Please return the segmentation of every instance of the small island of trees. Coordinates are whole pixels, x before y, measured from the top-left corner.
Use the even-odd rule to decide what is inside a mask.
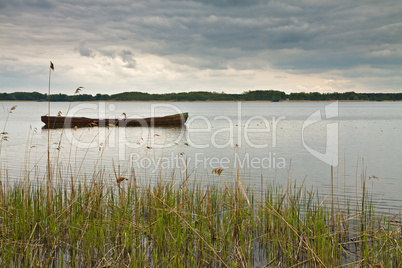
[[[74,95],[60,94],[50,94],[50,101],[55,102],[93,101],[270,101],[274,102],[285,101],[333,101],[337,100],[342,101],[402,101],[402,93],[359,93],[353,92],[335,93],[303,92],[286,94],[285,92],[274,90],[256,90],[254,91],[247,91],[240,94],[235,94],[212,92],[198,91],[174,93],[153,94],[142,92],[126,92],[108,95],[99,93],[95,95],[85,94]],[[37,92],[16,92],[12,93],[0,93],[0,101],[48,101],[48,95]]]

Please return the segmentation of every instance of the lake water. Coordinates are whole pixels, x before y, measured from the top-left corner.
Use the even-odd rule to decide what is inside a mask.
[[[216,184],[234,181],[238,174],[244,183],[256,189],[273,181],[285,185],[290,181],[316,188],[323,195],[329,194],[331,186],[331,163],[334,167],[334,183],[338,194],[352,199],[361,189],[361,174],[365,174],[369,188],[378,207],[400,212],[402,202],[402,167],[402,102],[282,102],[278,103],[264,102],[181,102],[177,103],[141,102],[100,102],[78,103],[51,103],[51,114],[56,115],[60,110],[63,115],[109,118],[124,117],[123,113],[132,118],[188,112],[189,117],[184,127],[144,128],[89,128],[49,130],[51,141],[51,158],[66,170],[78,174],[80,178],[90,177],[98,167],[104,167],[107,173],[106,180],[115,181],[115,174],[126,176],[133,170],[139,183],[154,183],[156,179],[169,180],[188,178],[204,184]],[[26,178],[41,180],[46,169],[48,130],[42,128],[40,116],[48,113],[47,103],[35,102],[1,102],[0,107],[0,130],[7,133],[7,141],[2,142],[0,155],[2,178],[12,182]],[[213,174],[213,169],[222,168],[221,175]],[[9,113],[9,109],[15,105],[16,109]]]

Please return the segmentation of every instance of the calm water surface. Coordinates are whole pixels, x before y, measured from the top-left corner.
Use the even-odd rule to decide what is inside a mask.
[[[140,102],[92,102],[88,103],[51,103],[51,114],[55,116],[60,111],[65,115],[110,118],[127,116],[133,118],[189,112],[189,119],[184,127],[146,128],[87,128],[50,130],[52,159],[59,162],[63,169],[78,174],[80,178],[90,177],[98,167],[105,167],[107,180],[114,181],[114,171],[128,177],[132,169],[140,183],[154,183],[156,179],[170,180],[188,177],[201,183],[214,184],[233,181],[238,172],[244,183],[256,188],[273,181],[286,185],[290,181],[316,188],[323,195],[329,192],[331,184],[330,166],[324,155],[328,154],[334,165],[334,182],[340,195],[353,198],[361,187],[361,176],[364,172],[377,206],[390,208],[394,211],[401,211],[402,197],[402,167],[402,102],[343,102],[339,103],[319,102],[278,103],[262,102],[198,102],[162,103]],[[3,178],[14,181],[28,177],[39,181],[45,173],[48,131],[42,127],[40,116],[48,113],[47,103],[33,102],[1,102],[0,107],[0,130],[7,132],[8,141],[2,141],[0,158]],[[211,173],[216,168],[224,169],[220,176]],[[15,105],[16,109],[9,115],[9,109]]]

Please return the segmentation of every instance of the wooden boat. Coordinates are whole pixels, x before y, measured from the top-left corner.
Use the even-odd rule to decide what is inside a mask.
[[[83,117],[74,117],[52,116],[46,116],[48,115],[41,116],[41,121],[45,124],[44,128],[63,128],[86,127],[97,127],[95,126],[103,127],[116,126],[123,127],[127,126],[132,127],[141,126],[145,127],[162,126],[175,126],[184,125],[188,117],[188,113],[181,113],[167,116],[159,117],[154,117],[131,119],[132,118],[122,119],[95,119]]]

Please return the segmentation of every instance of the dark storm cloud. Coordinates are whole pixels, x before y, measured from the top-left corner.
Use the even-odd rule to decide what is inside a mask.
[[[230,0],[193,0],[105,1],[52,0],[42,1],[36,0],[18,1],[0,1],[0,38],[5,41],[1,45],[9,48],[15,43],[25,43],[33,48],[41,46],[45,43],[54,49],[73,51],[81,57],[118,59],[122,67],[130,69],[137,68],[140,63],[133,55],[155,55],[176,64],[199,70],[224,70],[229,68],[257,71],[272,68],[295,74],[324,73],[330,71],[338,71],[353,77],[352,69],[364,66],[368,68],[401,71],[402,53],[400,46],[402,42],[402,1],[346,0],[333,1],[311,0],[294,0],[284,1],[266,0],[252,1]],[[3,57],[19,58],[20,51],[12,55],[2,53]]]
[[[118,31],[124,29],[119,36],[122,40],[132,40],[141,49],[174,59],[176,54],[186,54],[200,58],[200,62],[204,62],[200,67],[215,68],[219,69],[236,59],[246,57],[254,57],[262,51],[271,51],[265,59],[278,68],[303,69],[330,68],[334,62],[334,67],[350,67],[361,64],[374,63],[375,59],[369,55],[367,50],[380,51],[386,45],[398,44],[402,41],[400,11],[402,6],[397,3],[387,3],[380,6],[374,2],[356,2],[287,1],[214,1],[215,5],[226,7],[213,7],[210,1],[152,1],[146,4],[147,8],[132,6],[130,10],[131,16],[121,23]],[[112,20],[119,20],[118,12],[109,12]],[[288,53],[289,50],[296,50],[301,53]],[[209,59],[209,64],[205,64],[205,59]],[[241,12],[237,8],[242,5]]]

